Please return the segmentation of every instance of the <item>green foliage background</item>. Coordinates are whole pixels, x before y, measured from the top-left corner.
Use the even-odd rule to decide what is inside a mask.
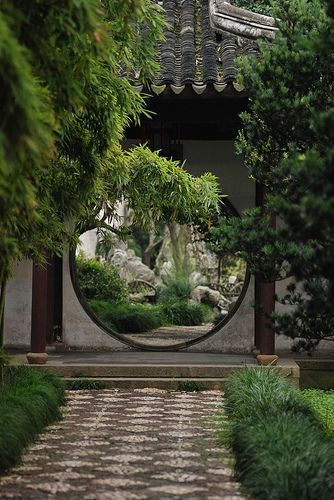
[[[158,71],[156,60],[156,48],[163,38],[164,20],[161,7],[152,0],[82,0],[38,1],[4,0],[0,6],[0,103],[2,112],[0,130],[0,346],[2,342],[6,284],[16,259],[31,258],[43,264],[50,254],[62,255],[64,244],[74,244],[83,229],[92,223],[102,226],[110,220],[115,212],[115,203],[125,195],[136,212],[137,219],[148,225],[153,219],[202,217],[205,209],[197,210],[199,197],[213,186],[212,198],[208,192],[204,198],[206,209],[217,202],[216,188],[212,178],[208,176],[199,181],[191,181],[176,163],[160,159],[161,175],[155,166],[158,160],[143,147],[129,153],[123,153],[120,143],[125,129],[131,121],[138,123],[141,115],[149,115],[144,106],[146,97],[132,88],[131,77],[135,72],[148,88],[153,77]],[[189,190],[188,201],[194,199],[190,204],[182,203],[181,198]],[[171,201],[166,202],[166,189]],[[98,216],[102,210],[104,215],[101,221]]]
[[[128,290],[125,282],[120,277],[116,268],[110,264],[104,261],[100,262],[95,259],[87,259],[80,253],[76,258],[76,269],[78,282],[81,290],[87,300],[98,299],[118,303],[126,301],[128,294]]]
[[[290,285],[282,302],[295,307],[291,312],[273,315],[276,331],[292,337],[304,338],[304,348],[313,348],[321,339],[332,337],[334,330],[333,302],[334,298],[333,250],[334,206],[333,149],[334,111],[334,66],[333,45],[334,41],[333,0],[280,0],[272,3],[273,14],[277,19],[278,32],[273,42],[260,41],[260,58],[240,59],[240,77],[244,86],[250,93],[249,110],[242,114],[243,127],[237,142],[238,152],[244,155],[245,164],[252,178],[264,185],[266,193],[265,216],[260,209],[248,210],[242,220],[229,220],[220,227],[220,235],[223,248],[229,251],[238,251],[247,262],[252,272],[262,279],[271,281],[293,275],[298,283]],[[277,230],[270,226],[270,214],[279,216]]]
[[[257,13],[271,16],[273,12],[272,5],[272,0],[232,0],[232,4],[238,7],[252,11]]]

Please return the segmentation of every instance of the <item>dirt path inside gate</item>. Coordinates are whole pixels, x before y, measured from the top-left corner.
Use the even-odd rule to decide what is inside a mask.
[[[221,413],[223,393],[216,391],[197,393],[169,392],[151,389],[129,391],[107,390],[73,392],[68,394],[68,403],[63,421],[49,427],[27,451],[22,464],[0,480],[0,498],[45,499],[49,498],[68,499],[168,499],[175,498],[241,500],[238,483],[233,480],[233,461],[229,451],[218,446],[213,429],[213,419],[218,409]]]

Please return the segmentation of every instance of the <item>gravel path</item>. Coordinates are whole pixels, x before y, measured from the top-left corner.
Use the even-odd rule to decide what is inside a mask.
[[[212,427],[212,418],[222,401],[222,393],[215,391],[195,393],[168,392],[155,389],[144,389],[131,391],[109,390],[72,392],[68,394],[68,403],[64,420],[49,427],[27,451],[23,459],[23,463],[8,475],[0,478],[0,498],[46,499],[50,498],[65,499],[110,499],[114,500],[147,499],[209,499],[242,500],[239,487],[232,477],[232,459],[228,451],[218,447]]]

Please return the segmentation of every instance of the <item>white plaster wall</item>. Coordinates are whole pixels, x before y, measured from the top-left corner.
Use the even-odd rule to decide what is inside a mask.
[[[213,172],[222,184],[223,193],[228,194],[232,202],[239,212],[248,207],[254,206],[254,183],[248,179],[247,172],[243,165],[240,157],[235,154],[233,141],[184,141],[184,156],[187,160],[186,167],[193,175],[200,175],[207,171]],[[64,312],[63,337],[66,345],[73,348],[108,349],[117,351],[130,349],[129,347],[110,337],[95,324],[83,309],[77,297],[73,288],[70,275],[68,258],[64,258]],[[243,302],[229,323],[219,332],[202,342],[190,348],[191,351],[214,352],[250,352],[254,343],[254,310],[252,306],[254,298],[254,285],[252,280]]]
[[[32,261],[23,260],[15,265],[13,277],[8,284],[6,296],[5,318],[4,327],[4,341],[5,347],[16,347],[29,349],[30,345],[31,325],[32,284]]]
[[[249,178],[247,169],[244,167],[241,156],[236,154],[233,141],[183,141],[183,156],[186,161],[185,166],[190,173],[197,176],[209,171],[216,175],[221,186],[222,193],[225,194],[241,215],[243,210],[254,206],[255,200],[255,183]],[[253,278],[250,283],[244,300],[235,314],[224,328],[206,340],[188,349],[189,351],[222,352],[250,352],[254,345],[254,309],[252,305],[254,301],[254,283]]]
[[[76,249],[77,253],[81,250],[83,250],[87,258],[94,258],[95,256],[97,241],[97,232],[96,228],[91,230],[87,231],[81,235],[79,241],[80,243]]]
[[[219,331],[205,340],[187,349],[190,352],[213,352],[236,353],[250,353],[254,347],[254,309],[252,306],[254,299],[254,280],[252,278],[244,299],[239,308],[229,322]]]
[[[87,314],[81,305],[78,299],[72,284],[70,273],[69,260],[68,254],[65,254],[63,262],[63,341],[67,348],[86,349],[103,349],[115,351],[122,351],[132,349],[111,337],[98,327]]]
[[[183,155],[186,160],[186,168],[194,175],[200,175],[205,172],[211,172],[218,177],[224,195],[225,193],[234,206],[240,213],[246,208],[253,207],[255,202],[255,183],[249,178],[247,169],[243,165],[242,157],[236,154],[233,141],[183,141]]]

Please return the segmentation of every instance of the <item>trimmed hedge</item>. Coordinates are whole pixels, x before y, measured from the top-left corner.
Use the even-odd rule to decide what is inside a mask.
[[[130,304],[126,303],[122,304],[114,304],[99,300],[89,300],[89,304],[97,316],[111,328],[120,333],[140,333],[152,330],[158,328],[162,325],[163,321],[161,317],[161,312],[159,307],[155,306],[148,306],[141,304]]]
[[[235,374],[228,379],[226,389],[226,410],[230,418],[230,429],[231,443],[236,456],[236,474],[238,479],[252,498],[267,500],[328,500],[334,492],[334,443],[326,434],[325,430],[312,411],[303,401],[299,392],[294,389],[272,369],[262,368],[249,368]]]
[[[184,301],[167,303],[166,303],[161,306],[164,318],[166,319],[166,323],[169,324],[181,326],[193,326],[200,325],[204,322],[206,310],[201,304],[193,304]]]
[[[89,300],[88,303],[99,319],[112,329],[120,333],[141,333],[156,329],[164,325],[176,325],[193,326],[202,324],[211,314],[211,309],[204,305],[200,304],[190,304],[186,302],[170,303],[151,305],[122,303],[124,304],[115,304],[100,300]]]
[[[25,446],[31,442],[37,434],[48,424],[61,417],[60,406],[64,401],[65,384],[61,379],[52,374],[38,372],[27,366],[9,367],[5,372],[4,386],[0,386],[0,473],[4,472],[16,464],[20,458]]]

